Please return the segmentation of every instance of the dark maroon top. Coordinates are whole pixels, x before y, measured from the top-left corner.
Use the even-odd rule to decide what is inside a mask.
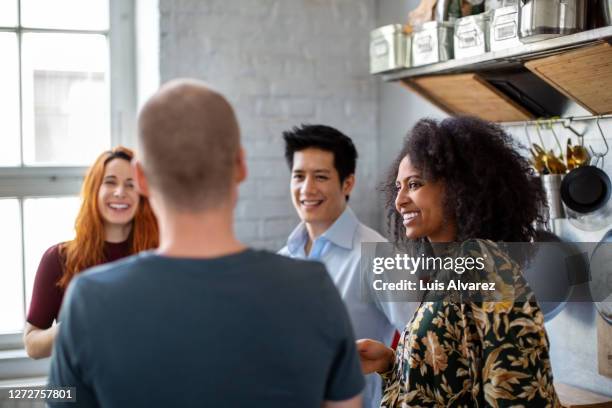
[[[55,319],[57,319],[64,294],[64,290],[56,286],[63,274],[63,261],[59,252],[60,243],[49,248],[44,254],[39,265],[35,278],[30,306],[27,318],[29,323],[41,329],[46,329],[50,327]],[[119,243],[113,243],[105,242],[104,247],[104,256],[107,262],[111,262],[129,255],[129,240]]]

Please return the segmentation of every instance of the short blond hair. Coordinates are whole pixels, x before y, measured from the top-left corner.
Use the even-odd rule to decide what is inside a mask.
[[[240,147],[240,131],[234,112],[230,104],[221,94],[214,91],[200,81],[181,79],[167,83],[145,104],[139,117],[138,126],[139,147],[143,169],[151,187],[161,194],[165,202],[177,210],[198,211],[217,207],[226,202],[230,192],[236,160]]]

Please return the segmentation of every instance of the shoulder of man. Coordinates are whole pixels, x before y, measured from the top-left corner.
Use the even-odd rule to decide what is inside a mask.
[[[143,262],[145,258],[140,253],[135,255],[129,256],[115,261],[106,263],[89,268],[82,272],[76,276],[90,284],[101,283],[119,278],[126,277],[125,272],[129,270],[133,269]]]
[[[370,242],[388,242],[388,240],[377,231],[360,222],[357,228],[355,236],[355,243]]]
[[[277,255],[266,251],[258,251],[260,255],[265,256],[262,260],[265,262],[266,269],[272,269],[286,277],[289,275],[293,281],[301,291],[311,290],[318,291],[330,289],[335,292],[335,287],[324,264],[319,261],[294,258],[284,255],[281,250]]]
[[[324,265],[319,261],[295,258],[291,257],[287,247],[285,246],[275,254],[267,251],[258,251],[262,254],[266,254],[265,262],[271,263],[276,267],[284,271],[305,271],[309,273],[326,273]]]
[[[81,321],[84,319],[83,313],[87,314],[92,313],[105,312],[104,302],[113,297],[116,289],[123,287],[120,283],[127,280],[129,271],[134,270],[134,266],[140,257],[136,255],[113,262],[107,263],[90,268],[76,275],[72,280],[67,288],[65,297],[63,301],[62,310],[65,313],[60,313],[60,321],[66,318],[68,308],[73,310],[71,319]],[[85,321],[89,318],[85,316]]]

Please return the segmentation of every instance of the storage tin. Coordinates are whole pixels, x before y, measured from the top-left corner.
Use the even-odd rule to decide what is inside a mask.
[[[489,51],[489,24],[491,14],[488,12],[475,15],[468,16],[457,19],[455,23],[454,44],[454,54],[456,59],[479,55]]]
[[[448,60],[453,58],[453,35],[454,25],[451,23],[446,23],[434,21],[430,21],[415,28],[412,37],[412,66],[419,66],[441,62]]]
[[[370,35],[370,73],[374,74],[392,71],[398,69],[410,67],[411,45],[411,38],[403,32],[403,26],[400,24],[393,24],[378,28],[372,31]]]
[[[518,33],[519,29],[519,19],[518,14],[519,12],[518,5],[496,9],[492,11],[492,15],[489,34],[490,44],[490,51],[496,51],[519,46],[522,44],[519,39]]]

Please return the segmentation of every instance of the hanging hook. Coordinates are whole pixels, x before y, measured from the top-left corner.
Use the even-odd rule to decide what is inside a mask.
[[[593,156],[594,157],[596,158],[595,163],[596,166],[601,158],[602,166],[603,168],[604,164],[604,157],[608,154],[609,150],[609,146],[599,123],[601,116],[602,115],[598,116],[596,120],[596,124],[598,128],[603,141],[604,142],[605,150],[603,153],[597,152],[596,153],[592,147],[593,146],[589,146]]]
[[[571,125],[572,119],[571,117],[561,122],[565,128],[569,130],[577,137],[579,142],[581,146],[584,144],[584,135],[575,130]]]
[[[563,149],[560,142],[558,137],[555,131],[554,130],[553,120],[555,120],[559,118],[557,117],[552,117],[554,118],[549,118],[548,122],[548,126],[551,131],[556,142],[560,152],[559,156],[562,157],[563,157]]]
[[[526,137],[528,141],[528,146],[531,147],[533,143],[532,142],[531,137],[528,130],[528,123],[526,122],[524,122],[524,130]]]
[[[545,149],[545,145],[540,131],[540,119],[539,117],[536,121],[536,129],[541,145],[542,148]]]

